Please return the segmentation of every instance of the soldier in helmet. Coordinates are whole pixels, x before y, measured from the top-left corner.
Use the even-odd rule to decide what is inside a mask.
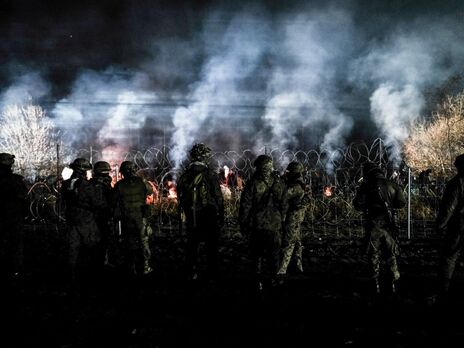
[[[97,214],[107,207],[106,202],[101,195],[91,183],[87,180],[87,172],[91,170],[92,166],[89,161],[83,158],[76,158],[69,166],[73,171],[71,177],[63,182],[61,189],[61,193],[65,204],[65,211],[66,223],[68,228],[69,248],[69,260],[71,268],[72,282],[76,281],[87,280],[83,273],[80,272],[82,264],[88,266],[88,271],[92,270],[97,262],[98,246],[101,236],[96,221]],[[86,258],[86,262],[80,262],[85,260]]]
[[[27,189],[23,177],[12,172],[12,168],[15,156],[7,153],[0,153],[0,249],[0,266],[2,269],[2,275],[10,276],[17,275],[21,272],[23,263],[23,223],[27,213]]]
[[[278,275],[285,275],[289,264],[293,256],[298,271],[303,273],[302,252],[303,248],[301,238],[301,226],[305,216],[307,199],[305,191],[306,187],[302,176],[304,169],[302,164],[297,162],[291,162],[287,167],[285,177],[285,201],[287,201],[284,227],[282,259],[278,273]]]
[[[191,148],[189,155],[189,162],[186,169],[179,178],[177,185],[180,206],[186,217],[187,241],[186,260],[187,270],[191,279],[197,279],[198,275],[199,252],[200,242],[205,241],[207,257],[207,275],[211,280],[217,276],[218,268],[218,245],[221,231],[224,221],[224,207],[219,176],[210,168],[209,161],[211,154],[211,149],[204,144],[198,143]]]
[[[116,216],[121,222],[121,230],[122,244],[125,254],[125,264],[130,274],[139,277],[152,271],[150,264],[151,258],[150,245],[151,229],[148,225],[148,207],[146,204],[146,198],[153,193],[153,189],[146,180],[136,175],[136,168],[134,163],[130,161],[125,161],[121,163],[120,169],[123,179],[117,182],[114,189],[115,190]]]
[[[457,169],[457,173],[452,179],[448,181],[440,204],[439,211],[436,221],[436,226],[439,234],[444,235],[443,247],[440,258],[439,283],[439,292],[440,296],[446,296],[448,292],[453,275],[457,260],[459,259],[463,245],[464,219],[464,153],[455,158],[454,164]]]
[[[113,205],[113,197],[112,178],[110,175],[111,171],[111,167],[109,163],[104,161],[97,161],[93,167],[93,174],[90,183],[95,186],[96,193],[100,196],[101,200],[105,201],[106,205],[105,209],[101,209],[97,214],[96,219],[97,225],[100,231],[100,235],[101,237],[99,245],[98,258],[99,265],[102,266],[108,262],[107,255],[110,238],[112,237],[112,218],[113,214],[112,209]]]
[[[385,178],[385,175],[379,166],[371,162],[366,162],[363,167],[363,181],[357,192],[353,202],[355,209],[364,212],[366,240],[368,244],[368,248],[369,265],[371,269],[371,274],[374,281],[374,289],[376,293],[380,293],[380,258],[382,253],[389,267],[391,291],[395,293],[395,283],[400,277],[397,262],[398,249],[397,234],[398,233],[395,221],[395,210],[404,207],[406,202],[403,191],[399,185]]]
[[[262,289],[264,280],[263,273],[263,263],[265,260],[270,274],[271,284],[277,284],[277,275],[280,265],[280,253],[282,226],[285,216],[286,206],[284,192],[285,187],[283,181],[273,169],[273,162],[271,157],[266,155],[259,155],[254,162],[255,171],[250,180],[248,180],[241,195],[239,213],[239,221],[242,234],[249,237],[253,271],[256,277],[258,289]]]

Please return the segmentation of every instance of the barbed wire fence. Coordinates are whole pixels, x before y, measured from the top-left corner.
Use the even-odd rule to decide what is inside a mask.
[[[253,174],[253,162],[257,155],[265,153],[273,158],[276,170],[283,173],[288,163],[297,161],[304,165],[304,178],[310,191],[310,200],[306,208],[306,215],[303,228],[304,234],[309,237],[319,238],[323,237],[346,238],[362,237],[363,215],[354,209],[352,202],[362,178],[362,164],[368,161],[376,162],[384,169],[388,177],[400,184],[408,197],[409,207],[400,211],[399,217],[401,237],[430,237],[433,233],[433,225],[446,179],[431,179],[413,175],[404,163],[394,164],[388,159],[388,148],[380,137],[370,144],[356,143],[332,151],[302,150],[292,151],[265,147],[257,151],[252,150],[215,152],[212,156],[211,162],[223,176],[224,181],[223,190],[225,201],[225,221],[230,234],[238,230],[237,218],[242,186]],[[150,181],[154,188],[154,223],[159,232],[176,233],[180,221],[178,211],[177,200],[171,191],[181,169],[175,169],[174,164],[169,155],[171,149],[167,146],[149,148],[144,151],[132,151],[122,154],[119,163],[126,160],[133,161],[139,169],[137,173]],[[59,223],[64,222],[63,208],[58,189],[60,179],[52,175],[33,184],[29,190],[31,222],[38,223],[53,221]],[[94,163],[103,159],[101,151],[91,148],[77,150],[77,157],[84,157]],[[113,164],[113,176],[118,177],[118,164]],[[226,179],[226,171],[230,172]]]

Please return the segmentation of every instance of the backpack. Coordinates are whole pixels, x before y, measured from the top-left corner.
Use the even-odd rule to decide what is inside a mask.
[[[202,209],[209,205],[214,204],[211,197],[210,186],[208,182],[208,171],[206,168],[196,173],[191,173],[186,177],[186,181],[182,188],[181,195],[180,199],[181,199],[182,208],[185,210],[192,210],[197,211]]]

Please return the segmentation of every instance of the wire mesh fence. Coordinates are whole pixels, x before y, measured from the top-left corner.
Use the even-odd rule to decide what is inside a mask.
[[[377,162],[384,170],[388,178],[398,183],[404,190],[410,199],[410,209],[404,209],[399,212],[399,220],[401,227],[401,236],[420,237],[428,237],[434,235],[433,222],[436,216],[440,199],[446,182],[446,178],[431,178],[422,172],[409,177],[409,168],[403,163],[396,163],[389,160],[388,148],[381,139],[377,139],[370,144],[356,143],[333,151],[301,150],[282,150],[266,147],[256,151],[251,150],[214,152],[210,163],[216,168],[222,179],[222,189],[225,200],[225,219],[229,230],[237,229],[237,219],[241,190],[253,172],[253,162],[257,155],[265,153],[273,158],[276,171],[283,173],[288,163],[297,161],[304,165],[304,179],[308,186],[310,199],[307,205],[303,231],[306,235],[314,237],[327,236],[338,238],[349,238],[362,236],[362,214],[354,209],[352,202],[362,178],[362,164],[368,161]],[[142,151],[133,151],[122,154],[118,163],[112,163],[114,181],[118,179],[118,164],[126,160],[133,161],[139,169],[137,173],[151,182],[154,189],[152,201],[154,208],[153,222],[160,229],[171,231],[177,230],[179,219],[175,189],[175,181],[183,168],[176,168],[169,156],[170,147],[164,146],[159,148],[152,147]],[[63,222],[63,209],[58,188],[62,179],[52,175],[32,185],[29,192],[31,220],[35,222],[54,221]],[[97,148],[77,150],[77,157],[84,157],[94,163],[105,158]]]

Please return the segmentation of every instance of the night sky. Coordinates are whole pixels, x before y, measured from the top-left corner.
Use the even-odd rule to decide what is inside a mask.
[[[146,147],[167,144],[174,148],[172,155],[178,160],[195,140],[208,142],[218,149],[258,149],[263,145],[296,149],[316,147],[329,151],[355,140],[370,140],[381,136],[395,148],[404,140],[404,125],[429,113],[431,91],[441,87],[450,79],[462,73],[464,65],[463,30],[464,3],[460,1],[321,1],[317,2],[277,1],[232,2],[198,1],[34,1],[2,1],[0,29],[0,89],[2,105],[31,102],[42,106],[60,129],[71,134],[80,129],[81,136],[66,138],[76,146],[87,146],[93,142],[96,147],[114,144],[124,147]]]

